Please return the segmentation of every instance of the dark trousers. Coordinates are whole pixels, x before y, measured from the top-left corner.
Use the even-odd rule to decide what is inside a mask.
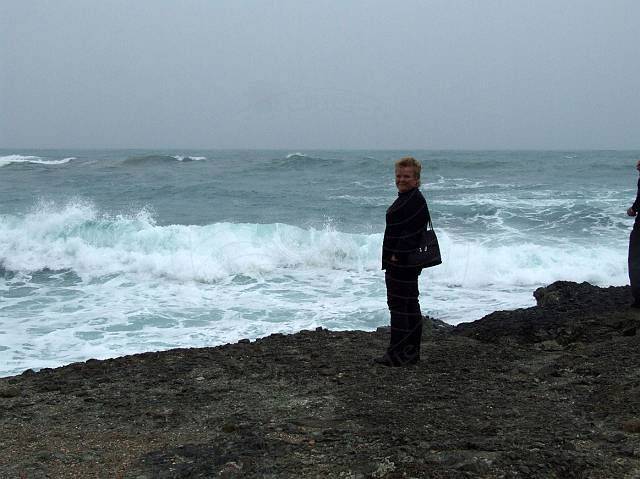
[[[422,317],[419,302],[418,277],[422,269],[417,268],[410,268],[388,267],[385,273],[385,280],[387,292],[387,303],[389,308],[391,320],[391,340],[386,354],[394,361],[401,362],[419,359],[422,334]]]
[[[640,222],[636,221],[630,235],[628,258],[628,267],[631,289],[635,301],[640,302]]]

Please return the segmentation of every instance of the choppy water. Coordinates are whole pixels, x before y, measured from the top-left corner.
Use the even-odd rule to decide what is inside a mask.
[[[634,198],[637,177],[633,166],[640,152],[596,151],[592,152],[308,151],[52,151],[0,150],[0,376],[94,357],[101,358],[180,346],[202,346],[319,326],[335,329],[371,329],[388,322],[380,257],[385,208],[394,200],[393,160],[411,153],[424,162],[423,187],[442,246],[444,264],[424,272],[420,279],[423,312],[453,323],[477,319],[492,311],[533,305],[532,290],[559,279],[617,285],[627,283],[626,250],[631,220],[624,213]]]

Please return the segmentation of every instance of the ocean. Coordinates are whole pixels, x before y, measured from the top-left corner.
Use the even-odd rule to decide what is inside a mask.
[[[0,376],[17,374],[28,368],[54,367],[73,362],[169,348],[212,346],[242,339],[315,328],[372,330],[388,323],[383,272],[379,268],[385,212],[396,196],[393,161],[412,154],[423,163],[422,186],[441,245],[444,264],[424,271],[419,280],[423,313],[453,324],[476,320],[493,311],[534,306],[533,290],[557,280],[586,281],[600,286],[628,284],[626,261],[628,237],[633,221],[625,213],[635,197],[639,151],[436,151],[64,150],[11,150],[0,150]]]

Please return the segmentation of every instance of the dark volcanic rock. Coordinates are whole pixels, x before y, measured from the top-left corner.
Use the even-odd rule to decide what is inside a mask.
[[[588,311],[592,313],[600,313],[608,311],[620,310],[631,303],[633,299],[629,287],[616,287],[600,288],[585,282],[579,284],[565,281],[558,281],[548,286],[536,289],[533,294],[538,306],[549,310],[566,311]]]
[[[205,478],[210,477],[228,461],[216,447],[211,445],[199,445],[187,444],[176,447],[165,448],[147,453],[127,471],[127,476],[139,478],[144,477],[163,479],[174,479],[187,477],[192,478]]]
[[[513,341],[521,343],[539,343],[553,341],[563,345],[576,342],[591,342],[615,335],[634,336],[640,323],[640,315],[628,307],[632,299],[629,287],[617,287],[601,288],[585,283],[578,284],[569,282],[559,281],[547,287],[538,289],[533,293],[538,305],[532,308],[494,312],[477,321],[458,325],[452,333],[490,342]]]
[[[320,328],[291,335],[277,334],[251,342],[244,341],[214,348],[180,349],[77,364],[0,379],[0,477],[53,478],[404,478],[605,478],[640,477],[640,335],[635,334],[640,313],[628,309],[628,288],[597,288],[587,284],[557,283],[535,292],[539,306],[515,311],[494,313],[476,322],[453,328],[426,317],[421,363],[407,368],[388,368],[371,364],[388,343],[388,330],[335,332]]]

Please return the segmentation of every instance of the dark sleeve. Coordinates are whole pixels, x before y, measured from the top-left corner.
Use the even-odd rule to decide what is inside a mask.
[[[386,217],[386,225],[384,233],[382,252],[382,269],[385,269],[390,262],[391,256],[397,252],[397,247],[399,232],[397,231],[393,222],[393,212],[388,211]],[[393,204],[390,209],[390,211],[393,207]]]
[[[638,181],[638,186],[636,198],[631,208],[635,211],[638,212],[640,211],[640,177]]]

